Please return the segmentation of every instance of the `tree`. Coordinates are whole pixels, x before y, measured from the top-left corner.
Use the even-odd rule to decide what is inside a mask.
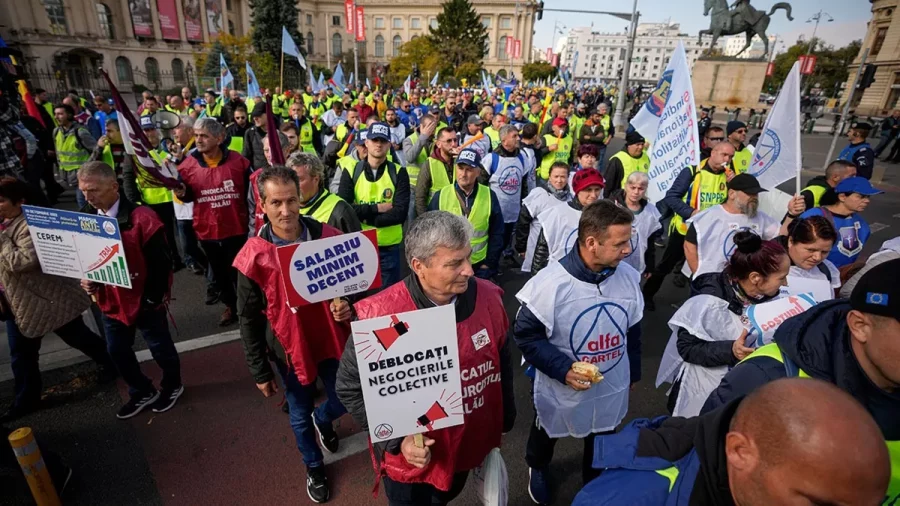
[[[220,34],[213,42],[204,44],[200,47],[200,51],[194,53],[194,58],[202,77],[220,77],[219,66],[220,54],[224,56],[225,61],[235,80],[233,87],[237,89],[246,89],[245,63],[249,61],[262,88],[273,88],[279,85],[280,73],[279,65],[272,53],[260,53],[254,50],[250,34],[238,38],[228,34]]]
[[[430,38],[426,37],[416,37],[404,43],[400,48],[398,56],[391,59],[390,65],[386,79],[391,86],[400,86],[412,72],[413,63],[417,65],[422,76],[433,75],[439,71],[443,74],[449,73],[449,66],[445,67],[441,57]]]
[[[295,1],[291,0],[250,0],[249,4],[251,9],[252,42],[254,47],[259,54],[270,54],[275,55],[280,59],[282,36],[282,27],[285,27],[302,52],[304,40],[297,29],[299,20],[299,10]]]
[[[461,80],[466,79],[471,83],[478,81],[480,81],[482,68],[481,63],[466,62],[458,66],[454,69],[454,76]]]
[[[527,63],[523,65],[522,72],[523,79],[526,81],[537,81],[551,78],[556,75],[557,71],[556,67],[553,66],[547,62],[535,62],[533,63]]]
[[[859,52],[861,47],[861,40],[854,41],[844,47],[837,49],[830,45],[823,44],[821,40],[814,39],[815,49],[810,53],[817,57],[814,74],[804,78],[804,91],[817,84],[826,96],[835,97],[839,94],[841,84],[847,81],[848,75],[848,67]],[[799,41],[785,52],[776,56],[774,60],[774,70],[773,75],[767,78],[763,88],[774,93],[780,89],[795,62],[809,50],[810,41]]]
[[[481,22],[480,16],[476,11],[469,0],[448,0],[442,4],[443,11],[437,15],[437,28],[431,28],[429,37],[445,65],[449,68],[454,69],[465,63],[473,63],[480,67],[485,53],[488,35],[487,30]]]

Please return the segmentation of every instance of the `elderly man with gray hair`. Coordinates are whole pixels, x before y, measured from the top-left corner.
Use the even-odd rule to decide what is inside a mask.
[[[472,227],[465,218],[443,211],[430,211],[418,217],[411,225],[405,239],[405,253],[411,272],[403,281],[355,304],[356,317],[365,319],[452,304],[455,310],[460,370],[481,371],[463,375],[462,388],[466,423],[459,426],[424,432],[424,448],[417,447],[412,436],[370,444],[370,451],[382,476],[389,504],[445,504],[455,498],[462,490],[470,470],[480,465],[492,448],[499,447],[501,433],[511,430],[516,416],[512,386],[513,375],[506,336],[509,324],[498,287],[487,281],[475,278],[470,261]],[[338,371],[336,390],[338,397],[357,422],[367,431],[368,423],[353,340],[348,338]]]

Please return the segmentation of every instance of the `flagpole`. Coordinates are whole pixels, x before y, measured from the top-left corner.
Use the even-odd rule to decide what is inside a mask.
[[[283,80],[284,55],[284,52],[282,47],[281,57],[281,61],[280,80],[280,88],[282,93],[284,93]]]

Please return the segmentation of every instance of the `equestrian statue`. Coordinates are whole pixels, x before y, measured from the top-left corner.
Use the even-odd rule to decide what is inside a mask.
[[[793,20],[791,15],[792,9],[790,3],[782,2],[774,4],[768,14],[752,7],[749,0],[736,0],[730,10],[727,0],[704,0],[704,16],[710,15],[711,19],[710,29],[699,31],[698,41],[702,41],[703,35],[713,35],[710,47],[706,54],[710,53],[715,46],[719,37],[725,35],[734,35],[744,33],[746,37],[746,43],[738,55],[751,46],[751,41],[754,35],[759,35],[764,44],[764,53],[762,58],[766,58],[769,53],[769,43],[766,31],[773,13],[777,10],[782,9],[786,11],[786,16],[789,21]]]

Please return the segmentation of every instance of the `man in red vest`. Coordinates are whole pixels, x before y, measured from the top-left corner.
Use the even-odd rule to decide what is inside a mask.
[[[169,298],[172,280],[172,263],[161,219],[147,206],[136,206],[120,194],[115,173],[109,165],[98,161],[85,163],[78,171],[78,184],[87,202],[83,212],[115,218],[118,223],[132,287],[128,288],[82,280],[82,289],[94,296],[102,314],[108,352],[129,389],[130,399],[118,412],[117,417],[121,419],[131,418],[149,406],[158,413],[171,409],[183,392],[179,358],[168,328],[165,305]],[[136,329],[140,330],[154,359],[162,370],[161,392],[156,390],[151,380],[143,374],[132,347]]]
[[[369,446],[378,476],[383,476],[386,495],[391,505],[426,504],[446,504],[462,491],[470,470],[480,466],[489,452],[500,445],[501,434],[511,430],[516,415],[513,393],[513,373],[508,348],[507,333],[509,324],[502,300],[502,290],[488,281],[475,278],[470,261],[473,228],[465,218],[443,211],[432,211],[419,216],[411,225],[405,240],[405,254],[412,273],[402,281],[354,305],[359,320],[451,304],[455,307],[460,370],[490,371],[480,375],[473,374],[461,382],[466,415],[462,425],[424,433],[424,448],[417,448],[412,435]],[[347,341],[338,372],[337,394],[355,420],[369,430],[353,339]],[[487,343],[477,348],[471,337],[487,332]]]
[[[173,191],[182,202],[194,202],[193,215],[194,230],[209,261],[209,265],[220,291],[220,299],[226,306],[219,323],[220,327],[236,323],[236,291],[237,272],[231,265],[246,241],[248,228],[247,192],[249,187],[250,163],[240,154],[224,147],[225,129],[222,124],[211,118],[202,118],[195,121],[194,130],[196,149],[190,152],[178,167],[183,186]]]
[[[346,412],[334,391],[338,361],[349,333],[350,306],[347,300],[315,303],[295,308],[289,307],[283,286],[282,272],[276,252],[276,247],[340,235],[340,230],[299,214],[300,202],[299,178],[296,172],[282,165],[262,169],[256,180],[261,206],[268,220],[256,236],[250,238],[234,260],[234,267],[239,271],[237,288],[240,329],[247,361],[257,387],[265,397],[276,395],[278,388],[269,360],[270,351],[283,382],[290,415],[290,420],[300,452],[307,467],[307,489],[309,497],[316,503],[326,502],[330,495],[324,468],[323,455],[316,442],[317,437],[324,448],[331,453],[337,452],[339,442],[331,423]],[[322,378],[328,398],[314,410],[316,377]]]

